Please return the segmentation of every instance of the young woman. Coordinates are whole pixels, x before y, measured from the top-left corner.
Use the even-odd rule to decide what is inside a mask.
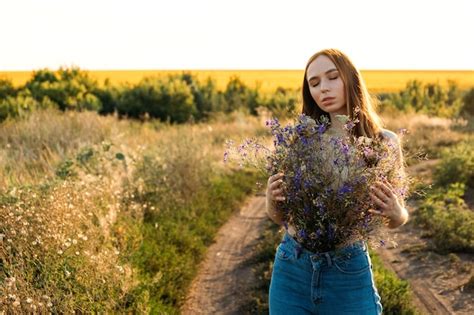
[[[383,309],[380,297],[374,283],[371,263],[367,248],[367,241],[359,240],[349,244],[340,244],[337,248],[343,255],[335,255],[335,251],[323,252],[315,252],[307,249],[297,250],[298,242],[294,237],[295,229],[290,225],[276,251],[269,293],[269,304],[270,314],[381,314]],[[333,136],[344,135],[346,131],[340,121],[334,117],[339,114],[354,118],[354,109],[358,108],[358,122],[351,132],[358,136],[365,136],[373,138],[379,135],[388,141],[392,141],[396,149],[398,162],[396,166],[399,172],[404,172],[402,151],[396,134],[383,128],[380,120],[373,108],[370,97],[359,72],[347,56],[337,49],[325,49],[314,54],[306,65],[302,89],[303,97],[303,113],[317,119],[322,115],[329,117],[331,124],[326,132]],[[372,186],[369,193],[377,209],[371,212],[388,218],[389,228],[395,228],[406,223],[409,217],[402,198],[396,195],[390,182],[380,182]],[[282,214],[278,210],[278,202],[285,199],[282,185],[284,173],[271,175],[267,181],[266,204],[268,216],[279,225],[283,224]]]

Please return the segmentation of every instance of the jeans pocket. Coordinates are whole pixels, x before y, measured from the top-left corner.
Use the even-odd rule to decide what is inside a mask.
[[[281,260],[290,260],[292,259],[294,254],[293,254],[291,250],[285,247],[283,243],[279,243],[281,244],[277,247],[276,253],[276,257]]]
[[[336,269],[345,274],[353,274],[351,275],[360,274],[366,272],[370,267],[369,261],[365,252],[360,252],[359,254],[339,258],[334,260],[334,265]]]

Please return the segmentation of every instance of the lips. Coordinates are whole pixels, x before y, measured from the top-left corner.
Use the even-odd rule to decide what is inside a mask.
[[[330,103],[336,99],[333,97],[326,97],[322,99],[322,103],[324,104],[326,103]]]

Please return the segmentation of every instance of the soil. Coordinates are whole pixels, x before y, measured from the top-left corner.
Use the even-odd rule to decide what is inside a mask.
[[[207,255],[200,267],[199,272],[192,284],[185,303],[181,309],[182,314],[240,314],[239,309],[248,302],[248,290],[255,281],[251,265],[244,263],[251,258],[259,237],[263,233],[264,222],[267,218],[265,210],[265,197],[256,195],[249,198],[239,212],[234,214],[218,233],[213,244],[209,247]]]

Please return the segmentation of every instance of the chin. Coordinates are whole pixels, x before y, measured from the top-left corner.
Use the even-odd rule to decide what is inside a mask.
[[[344,106],[336,107],[332,107],[332,106],[323,110],[329,113],[333,113],[344,112],[345,115],[346,113]]]

